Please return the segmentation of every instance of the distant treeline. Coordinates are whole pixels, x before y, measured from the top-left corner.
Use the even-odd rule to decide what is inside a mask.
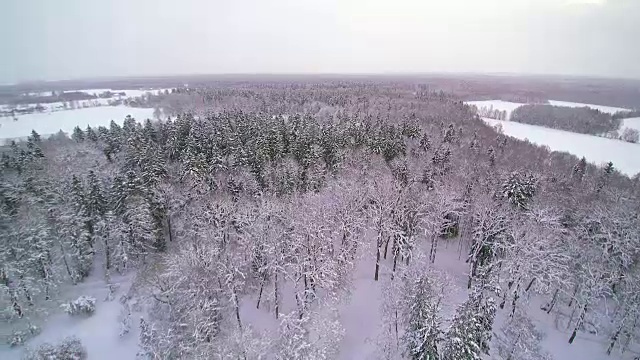
[[[611,116],[615,119],[620,119],[631,118],[640,117],[640,110],[633,110],[629,111],[618,111]]]
[[[24,94],[13,97],[6,100],[6,103],[12,105],[45,104],[59,102],[65,102],[91,100],[101,98],[110,98],[118,95],[121,96],[125,96],[125,92],[116,92],[106,91],[97,95],[91,94],[81,91],[60,91],[58,92],[54,91],[49,95],[32,95]]]
[[[526,105],[519,107],[512,112],[510,120],[517,122],[541,126],[574,132],[587,134],[600,135],[618,130],[621,124],[621,118],[617,117],[586,107],[577,108],[535,104],[533,105]]]

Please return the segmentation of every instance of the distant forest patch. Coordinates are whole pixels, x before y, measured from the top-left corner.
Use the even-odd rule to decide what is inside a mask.
[[[586,107],[576,108],[537,104],[522,106],[514,110],[510,119],[512,121],[580,133],[598,135],[616,131],[620,128],[621,123],[621,119],[599,111]]]

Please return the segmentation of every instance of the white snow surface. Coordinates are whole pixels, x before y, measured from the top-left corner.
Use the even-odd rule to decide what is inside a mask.
[[[134,274],[112,280],[122,285],[114,301],[103,301],[107,293],[105,281],[97,276],[69,289],[67,300],[83,294],[97,297],[96,312],[92,317],[71,317],[61,312],[51,317],[43,327],[43,332],[28,342],[25,346],[36,346],[44,342],[55,343],[70,335],[78,336],[87,350],[90,360],[133,359],[138,351],[139,318],[142,313],[131,312],[131,331],[123,338],[118,337],[119,322],[118,318],[122,307],[118,299],[122,294],[126,294],[133,281]],[[389,334],[384,332],[385,326],[382,320],[381,307],[386,295],[384,284],[391,280],[391,259],[381,259],[380,281],[373,281],[375,254],[372,242],[361,248],[356,268],[354,269],[352,287],[343,304],[339,305],[340,319],[346,333],[339,345],[337,359],[362,360],[380,358],[380,344]],[[606,357],[606,338],[580,332],[573,344],[567,344],[570,333],[563,324],[556,323],[554,314],[549,315],[539,307],[547,300],[527,293],[520,303],[528,307],[527,312],[539,331],[545,334],[542,344],[543,348],[552,354],[555,360],[604,360],[630,360],[639,354],[629,351],[623,356],[616,352]],[[442,328],[446,330],[449,320],[454,314],[455,308],[467,298],[467,278],[470,264],[465,263],[467,248],[459,246],[462,239],[439,240],[435,264],[430,265],[450,279],[450,287],[443,300],[443,321]],[[241,301],[242,322],[265,336],[276,331],[278,327],[268,300],[264,298],[260,309],[255,308],[255,296],[245,296]],[[285,286],[282,290],[282,314],[295,310],[292,289]],[[24,346],[12,349],[0,349],[0,358],[4,360],[18,360],[24,351]],[[508,305],[504,310],[498,309],[493,329],[497,333],[510,312]],[[423,236],[418,246],[426,250],[431,244]],[[498,359],[492,350],[491,356],[485,359]]]
[[[640,131],[640,117],[635,117],[637,118],[629,118],[623,119],[623,124],[622,122],[621,129],[623,130],[626,128],[631,128]]]
[[[65,111],[59,111],[47,113],[40,113],[26,114],[19,117],[17,121],[7,117],[0,118],[0,139],[11,139],[27,136],[34,130],[42,135],[54,134],[61,130],[64,132],[71,132],[75,126],[79,126],[84,129],[89,125],[93,127],[101,126],[109,126],[111,119],[122,125],[125,116],[130,115],[140,122],[148,118],[152,118],[154,109],[148,108],[135,108],[123,106],[101,106]]]
[[[479,109],[484,107],[486,108],[490,108],[501,111],[507,111],[507,118],[510,118],[512,112],[517,108],[526,104],[522,103],[518,103],[505,101],[501,100],[483,100],[479,101],[467,101],[466,104],[470,105],[474,105]]]
[[[606,113],[613,114],[620,111],[624,112],[625,111],[629,111],[629,109],[600,105],[581,103],[563,101],[553,100],[548,100],[549,104],[554,106],[575,107],[588,107],[595,110],[599,110],[601,112]]]
[[[131,331],[123,337],[119,336],[120,325],[119,318],[123,306],[119,300],[120,296],[127,293],[132,283],[135,273],[124,276],[113,276],[111,282],[121,284],[115,295],[115,299],[108,301],[104,301],[108,294],[107,282],[100,276],[92,276],[76,286],[69,285],[67,290],[63,293],[66,300],[72,300],[80,295],[88,295],[96,298],[96,312],[91,316],[70,316],[64,313],[62,309],[52,310],[51,316],[45,323],[41,324],[42,332],[22,346],[7,349],[0,346],[0,360],[17,360],[21,358],[27,347],[36,347],[45,342],[55,344],[69,336],[75,336],[79,338],[86,349],[90,360],[110,360],[115,359],[122,360],[135,359],[138,349],[139,319],[142,313],[131,312]]]
[[[571,153],[579,157],[584,157],[590,162],[599,165],[611,161],[616,169],[627,175],[632,176],[640,172],[640,145],[612,139],[590,135],[570,132],[522,123],[483,118],[485,122],[492,126],[500,124],[505,134],[522,140],[527,139],[531,142],[540,145],[548,146],[551,150]],[[640,126],[640,118],[633,122],[634,126]]]

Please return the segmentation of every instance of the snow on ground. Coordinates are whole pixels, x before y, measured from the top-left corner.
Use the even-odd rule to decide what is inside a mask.
[[[42,92],[31,92],[25,93],[22,95],[29,96],[50,96],[52,95],[52,91],[46,91]]]
[[[92,276],[76,286],[71,285],[63,292],[65,300],[73,300],[82,295],[87,295],[96,298],[96,312],[91,316],[76,316],[72,317],[64,313],[62,309],[53,309],[50,318],[41,326],[42,332],[37,336],[27,342],[26,346],[21,346],[14,348],[0,348],[0,358],[4,360],[19,360],[27,347],[36,347],[44,342],[57,343],[66,337],[74,335],[78,337],[87,350],[88,358],[92,360],[133,359],[138,351],[139,318],[142,314],[131,310],[131,328],[129,333],[122,337],[119,336],[120,328],[120,316],[123,306],[119,300],[121,296],[127,293],[132,283],[135,274],[129,274],[125,276],[113,277],[111,282],[121,284],[113,300],[108,301],[105,300],[109,292],[105,280],[100,276]]]
[[[17,121],[6,117],[0,119],[0,139],[8,139],[17,138],[29,135],[33,129],[42,135],[49,134],[54,134],[61,130],[64,132],[71,132],[75,126],[79,126],[84,129],[89,125],[93,127],[101,126],[109,126],[111,119],[122,125],[125,116],[130,115],[139,121],[153,117],[153,109],[147,108],[135,108],[123,106],[102,106],[100,107],[95,107],[72,110],[47,113],[39,113],[27,114],[19,117]]]
[[[624,128],[631,128],[640,131],[640,117],[635,117],[637,118],[629,118],[623,119],[623,122],[621,126],[621,130],[624,130]]]
[[[111,89],[105,88],[101,88],[99,89],[90,89],[74,90],[64,91],[67,92],[75,92],[75,91],[87,93],[88,94],[97,96],[107,91],[116,92],[116,91]]]
[[[382,281],[376,282],[373,278],[375,262],[375,251],[372,246],[361,252],[358,257],[359,261],[354,269],[352,288],[347,300],[339,309],[341,322],[345,330],[345,334],[340,346],[339,359],[350,360],[369,359],[374,358],[377,350],[376,341],[383,326],[382,319],[380,314],[383,297]],[[380,278],[389,277],[388,267],[383,265],[380,271]]]
[[[551,150],[567,152],[580,157],[584,156],[590,163],[601,164],[612,161],[616,169],[627,175],[632,176],[640,172],[640,144],[636,144],[590,135],[570,132],[521,123],[483,118],[485,122],[493,126],[500,124],[505,134],[522,140],[527,139],[531,142],[540,145],[548,146]]]
[[[66,92],[83,92],[88,94],[97,96],[102,93],[109,91],[115,94],[124,93],[126,95],[115,95],[109,98],[99,98],[64,102],[42,103],[33,103],[14,105],[4,104],[0,105],[0,111],[6,112],[15,109],[25,109],[32,108],[39,104],[44,108],[43,112],[63,111],[72,110],[78,108],[83,108],[109,105],[116,100],[123,100],[129,98],[134,98],[144,96],[148,94],[157,95],[167,90],[172,91],[168,88],[163,88],[159,89],[126,89],[122,90],[106,89],[69,90]],[[20,119],[26,115],[18,114],[15,116]],[[45,94],[51,95],[51,92],[40,93]],[[67,108],[64,107],[67,103]]]
[[[43,103],[38,105],[42,106],[44,108],[43,112],[48,112],[68,110],[72,110],[76,108],[83,108],[109,105],[110,102],[115,100],[117,98],[97,98],[95,99],[85,100],[81,100],[69,102],[63,102]],[[25,109],[36,106],[37,104],[26,104],[13,107],[13,108],[18,109]],[[8,105],[0,105],[0,111],[10,111],[12,107]],[[16,117],[19,118],[26,116],[18,114]],[[67,104],[67,108],[65,110],[65,103]],[[73,106],[73,108],[69,107]]]
[[[88,94],[97,96],[105,92],[109,91],[113,93],[119,93],[123,92],[126,94],[125,97],[138,97],[144,95],[149,92],[153,94],[158,94],[159,91],[171,90],[170,88],[152,89],[115,89],[103,88],[101,89],[93,89],[71,90],[65,90],[65,92],[83,92]],[[115,98],[119,98],[121,96],[115,96]]]
[[[340,316],[345,335],[340,346],[339,359],[359,360],[380,358],[381,336],[386,336],[382,319],[382,304],[387,293],[385,291],[385,283],[390,282],[391,270],[391,259],[381,259],[380,281],[375,282],[373,278],[375,259],[375,253],[372,246],[363,253],[354,272],[351,295],[340,309]],[[606,356],[607,340],[603,338],[580,331],[573,344],[567,343],[571,333],[561,321],[556,323],[556,314],[548,314],[539,307],[549,299],[538,296],[531,296],[522,302],[527,304],[527,312],[539,331],[545,334],[542,344],[543,348],[554,356],[554,360],[600,360],[604,359],[617,360],[632,360],[637,353],[627,352],[624,357],[615,352],[610,356]],[[443,318],[442,328],[446,331],[450,320],[453,316],[457,307],[467,299],[467,285],[469,266],[465,261],[468,248],[460,246],[464,239],[453,239],[451,240],[440,240],[435,263],[431,265],[434,269],[443,273],[450,282],[449,288],[442,303],[443,307],[441,314]],[[494,333],[498,333],[510,312],[509,306],[498,310],[493,329]],[[430,246],[430,242],[423,238],[420,246],[425,252]],[[499,359],[493,351],[488,359]]]
[[[549,104],[554,106],[575,107],[588,107],[592,109],[598,110],[601,112],[606,113],[613,114],[619,111],[629,111],[629,109],[607,106],[590,104],[582,103],[571,102],[552,100],[548,100]]]
[[[484,107],[488,109],[492,109],[502,111],[507,111],[507,119],[510,118],[512,112],[517,108],[527,104],[511,102],[500,100],[483,100],[481,101],[467,101],[466,104],[471,105],[475,105],[479,109]]]
[[[156,95],[160,92],[165,92],[163,91],[168,90],[170,91],[172,89],[166,89],[162,88],[164,89],[148,89],[128,90],[111,90],[114,92],[124,92],[126,93],[126,97],[138,97],[148,94],[146,93],[151,93],[155,95]]]

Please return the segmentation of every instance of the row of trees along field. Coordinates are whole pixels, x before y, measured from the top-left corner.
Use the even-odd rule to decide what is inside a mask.
[[[63,133],[44,140],[34,131],[27,141],[2,147],[0,186],[0,301],[3,321],[22,334],[58,301],[65,289],[94,274],[124,273],[136,270],[145,275],[150,310],[141,325],[141,355],[154,359],[267,358],[288,359],[335,358],[346,330],[339,309],[351,297],[361,271],[387,294],[380,309],[371,309],[384,325],[376,350],[381,357],[423,359],[480,359],[486,354],[505,359],[548,359],[532,319],[551,315],[567,333],[566,342],[573,343],[578,333],[594,331],[608,340],[602,354],[626,351],[636,345],[639,331],[638,181],[618,174],[613,163],[599,168],[565,153],[557,153],[497,134],[474,115],[469,107],[440,93],[416,92],[410,84],[328,83],[324,84],[259,84],[192,90],[174,95],[209,109],[163,121],[125,119],[122,127],[113,121],[109,127],[76,128],[69,139]],[[453,278],[438,268],[444,249],[460,254],[460,275]],[[450,298],[455,287],[462,289],[463,299]]]
[[[618,130],[621,125],[621,119],[588,107],[571,107],[555,106],[543,104],[535,104],[531,105],[524,105],[517,108],[512,112],[510,119],[512,121],[541,126],[574,132],[597,135],[601,135],[609,132]]]

